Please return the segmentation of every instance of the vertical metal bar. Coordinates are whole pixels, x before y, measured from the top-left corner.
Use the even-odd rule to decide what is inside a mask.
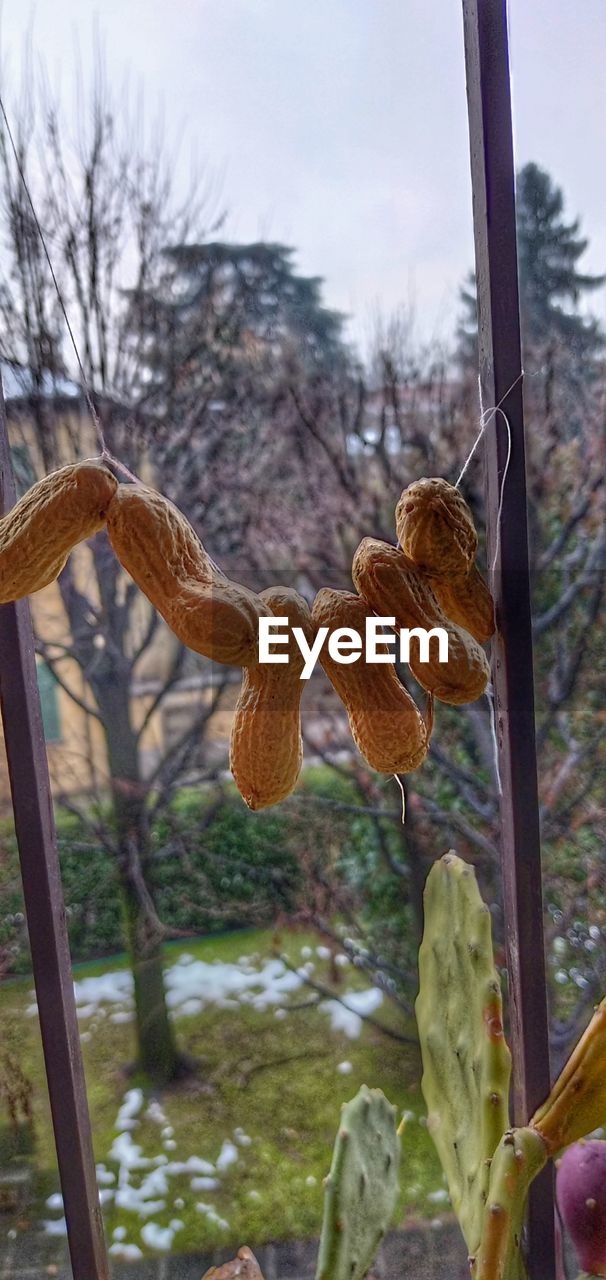
[[[109,1280],[109,1269],[98,1192],[74,995],[48,769],[42,724],[31,619],[27,599],[0,607],[0,704],[10,779],[39,1016],[74,1280]],[[14,504],[15,496],[3,395],[0,386],[0,513]]]
[[[484,407],[502,404],[511,431],[511,456],[503,488],[509,440],[504,419],[498,414],[485,434],[488,563],[496,557],[492,581],[499,631],[493,645],[493,676],[501,782],[501,845],[514,1075],[514,1121],[525,1124],[550,1089],[547,1003],[545,973],[528,550],[526,478],[514,184],[514,168],[506,0],[463,0],[477,287],[481,393]],[[553,1280],[556,1273],[552,1176],[548,1173],[536,1182],[531,1192],[528,1223],[529,1260],[532,1280]],[[502,510],[499,531],[497,524],[502,489]]]

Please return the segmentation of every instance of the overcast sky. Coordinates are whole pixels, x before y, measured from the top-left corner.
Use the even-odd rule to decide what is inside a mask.
[[[142,86],[150,116],[161,100],[168,134],[190,142],[212,175],[229,216],[224,235],[241,240],[268,237],[296,246],[301,271],[324,276],[326,303],[350,314],[357,339],[367,331],[374,313],[414,302],[421,332],[446,337],[456,321],[458,285],[473,259],[468,151],[460,0],[40,0],[29,10],[22,0],[3,0],[2,43],[11,81],[18,71],[25,33],[32,25],[34,49],[45,58],[51,80],[67,88],[73,78],[78,45],[85,66],[90,60],[95,24],[104,42],[110,79],[119,86],[127,73],[134,87]],[[570,214],[580,213],[591,243],[585,266],[598,272],[606,267],[606,0],[510,0],[517,163],[535,160],[548,168],[564,189]],[[593,306],[606,320],[606,290],[594,296]]]

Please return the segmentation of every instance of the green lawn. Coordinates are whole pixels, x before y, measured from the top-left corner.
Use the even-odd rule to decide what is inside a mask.
[[[133,1030],[125,1003],[92,998],[80,1020],[96,1160],[105,1167],[100,1177],[108,1236],[116,1257],[168,1248],[175,1252],[209,1249],[215,1245],[314,1235],[320,1230],[323,1178],[327,1172],[341,1104],[352,1097],[362,1083],[381,1087],[400,1112],[413,1112],[405,1128],[399,1218],[408,1213],[433,1216],[444,1210],[441,1173],[424,1125],[417,1052],[366,1026],[356,1039],[334,1029],[326,1011],[308,1006],[313,993],[305,985],[282,996],[281,1003],[259,1008],[227,992],[227,1008],[211,1000],[200,1010],[195,1007],[205,981],[222,984],[243,956],[261,977],[249,972],[248,998],[263,998],[263,968],[277,952],[271,932],[244,931],[167,947],[167,969],[180,993],[174,1019],[180,1046],[200,1062],[199,1076],[157,1098],[137,1092],[142,1082],[126,1075],[125,1066],[134,1056]],[[44,1205],[47,1197],[58,1190],[37,1020],[25,1012],[31,1001],[31,981],[19,980],[0,987],[0,1023],[4,1052],[11,1050],[34,1085],[36,1155],[41,1199],[33,1217],[61,1224],[62,1208]],[[327,959],[317,954],[318,939],[298,933],[282,933],[278,945],[294,965],[314,964],[313,977],[327,979]],[[126,969],[123,956],[76,967],[76,981],[105,979]],[[348,965],[342,966],[341,994],[367,988],[368,982]],[[394,1014],[384,1002],[374,1016],[394,1026]],[[214,966],[200,982],[196,961]]]

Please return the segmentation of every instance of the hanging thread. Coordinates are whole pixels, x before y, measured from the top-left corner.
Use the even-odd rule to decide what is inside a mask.
[[[491,569],[495,569],[498,557],[500,544],[500,529],[503,506],[505,485],[510,464],[512,448],[512,436],[511,427],[507,415],[501,407],[511,392],[525,376],[525,370],[521,371],[496,406],[483,409],[482,402],[481,377],[478,377],[478,386],[480,405],[480,429],[470,452],[467,457],[454,487],[458,490],[463,479],[488,426],[497,415],[501,413],[507,432],[508,444],[507,455],[500,486],[496,523],[495,548]]]
[[[69,318],[40,222],[34,204],[12,132],[3,100],[0,94],[0,112],[2,116],[19,176],[29,204],[36,229],[49,269],[52,281],[78,366],[83,392],[95,431],[100,449],[100,453],[97,457],[112,464],[134,483],[140,484],[138,477],[116,458],[112,454],[107,447],[100,418],[95,408],[73,330]]]
[[[402,825],[405,825],[406,819],[406,795],[404,787],[400,778],[396,773],[393,776],[400,790],[402,799],[401,820]]]
[[[489,707],[489,715],[492,745],[493,747],[493,760],[494,770],[498,793],[499,797],[502,797],[503,793],[500,771],[499,760],[499,751],[496,718],[496,710],[494,692],[492,684],[488,684],[485,694]]]
[[[495,547],[491,568],[494,573],[499,554],[501,522],[504,500],[505,487],[512,453],[512,435],[510,422],[502,406],[511,392],[526,375],[523,369],[505,393],[497,405],[484,409],[482,403],[481,376],[478,377],[478,387],[480,406],[480,429],[454,487],[458,489],[480,442],[489,424],[500,414],[505,424],[508,442],[506,459],[499,490],[499,498],[496,518]],[[496,719],[496,710],[493,685],[488,684],[485,695],[489,706],[489,716],[493,755],[494,772],[499,796],[503,794],[499,763],[499,752]]]

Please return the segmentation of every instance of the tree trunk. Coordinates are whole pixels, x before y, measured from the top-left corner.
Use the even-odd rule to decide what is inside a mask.
[[[105,730],[118,852],[118,864],[125,909],[127,936],[133,974],[138,1050],[136,1066],[158,1086],[166,1085],[179,1074],[181,1064],[167,1007],[163,976],[162,936],[147,881],[150,850],[144,787],[140,776],[137,739],[130,722],[128,687],[124,687],[114,667],[111,681],[96,682],[95,691]]]
[[[120,871],[125,908],[127,936],[134,982],[137,1041],[138,1045],[137,1066],[154,1084],[161,1086],[171,1082],[179,1073],[179,1062],[174,1035],[167,1008],[163,977],[162,943],[153,922],[141,901],[139,886],[121,857]]]

